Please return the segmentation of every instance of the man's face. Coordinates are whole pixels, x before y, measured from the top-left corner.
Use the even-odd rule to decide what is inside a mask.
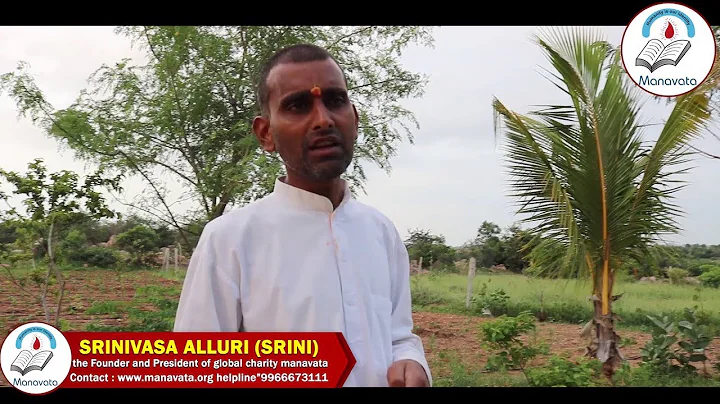
[[[269,117],[257,117],[252,125],[265,151],[279,153],[285,163],[287,170],[295,176],[311,182],[326,181],[340,176],[347,168],[352,160],[355,142],[357,137],[358,117],[355,108],[348,98],[347,89],[342,72],[334,61],[328,60],[303,63],[283,63],[273,68],[267,79],[269,94],[268,105]]]

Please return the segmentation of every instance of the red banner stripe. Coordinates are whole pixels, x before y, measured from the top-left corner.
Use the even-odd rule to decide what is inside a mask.
[[[64,332],[72,353],[72,367],[60,388],[231,388],[254,387],[294,388],[302,387],[325,388],[342,387],[356,362],[342,333],[215,333],[193,332]]]

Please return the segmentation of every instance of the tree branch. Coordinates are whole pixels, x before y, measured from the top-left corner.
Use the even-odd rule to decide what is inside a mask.
[[[201,185],[201,177],[198,163],[202,164],[202,162],[198,160],[189,143],[184,113],[175,82],[175,72],[170,71],[170,77],[169,84],[173,93],[180,121],[178,128],[180,130],[182,138],[189,154],[186,158],[194,172],[200,185]],[[161,64],[162,60],[156,52],[149,35],[146,27],[144,27],[144,32],[148,45],[148,47],[155,58]],[[210,212],[210,208],[207,202],[205,195],[201,192],[199,192],[201,201],[207,211]],[[200,191],[203,187],[198,187]]]

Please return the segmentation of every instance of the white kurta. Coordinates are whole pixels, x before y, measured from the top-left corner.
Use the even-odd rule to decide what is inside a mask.
[[[338,331],[343,333],[357,361],[344,386],[387,386],[387,369],[395,360],[410,359],[420,362],[432,382],[421,339],[412,332],[413,326],[409,280],[409,262],[407,250],[393,223],[377,210],[353,199],[346,185],[345,198],[335,211],[327,198],[290,186],[278,179],[272,194],[240,209],[229,212],[207,224],[191,258],[184,283],[174,327],[174,331]]]

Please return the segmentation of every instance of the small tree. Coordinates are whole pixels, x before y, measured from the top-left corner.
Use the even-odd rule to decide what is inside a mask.
[[[653,144],[646,144],[640,135],[644,126],[639,117],[639,89],[630,83],[616,50],[593,31],[575,30],[552,32],[537,41],[553,68],[554,84],[568,95],[567,103],[522,115],[510,110],[497,99],[492,102],[496,116],[504,124],[512,192],[519,202],[518,213],[526,216],[523,220],[534,225],[531,231],[543,239],[531,252],[532,266],[540,273],[565,277],[586,277],[591,280],[594,316],[585,329],[594,330],[587,354],[602,361],[605,375],[611,377],[623,358],[619,350],[612,304],[621,296],[612,294],[617,272],[629,260],[643,261],[651,257],[652,246],[664,235],[680,231],[675,218],[679,211],[672,201],[677,188],[675,175],[687,170],[676,165],[686,163],[688,142],[699,135],[710,118],[707,92],[710,82],[674,100],[674,107]]]
[[[129,252],[134,255],[136,264],[138,265],[142,265],[144,256],[149,252],[156,248],[159,238],[158,234],[153,229],[143,225],[139,225],[117,236],[117,246],[122,249]]]
[[[439,262],[444,265],[448,265],[452,264],[454,256],[454,251],[451,247],[447,245],[444,236],[432,234],[430,231],[417,229],[409,231],[409,235],[405,242],[409,255],[410,259],[418,259],[422,258],[423,262],[430,264],[434,262]]]
[[[104,198],[96,189],[103,186],[119,192],[119,177],[111,179],[104,178],[101,171],[86,177],[84,183],[80,182],[77,174],[66,170],[49,174],[41,159],[36,159],[28,165],[28,173],[22,174],[0,170],[0,178],[14,187],[13,195],[24,197],[23,203],[25,212],[21,212],[10,205],[7,195],[0,192],[0,198],[9,206],[9,210],[0,211],[0,215],[6,220],[11,221],[21,236],[18,240],[19,244],[31,251],[33,260],[39,255],[47,255],[48,268],[42,287],[42,293],[39,298],[33,295],[15,278],[9,267],[5,268],[13,283],[31,297],[38,300],[43,308],[46,320],[49,324],[51,320],[47,297],[50,280],[53,273],[57,281],[58,289],[54,319],[54,326],[59,327],[60,315],[65,283],[62,273],[56,264],[55,244],[54,240],[60,232],[60,228],[69,224],[79,217],[86,215],[99,219],[120,216],[108,208]]]

